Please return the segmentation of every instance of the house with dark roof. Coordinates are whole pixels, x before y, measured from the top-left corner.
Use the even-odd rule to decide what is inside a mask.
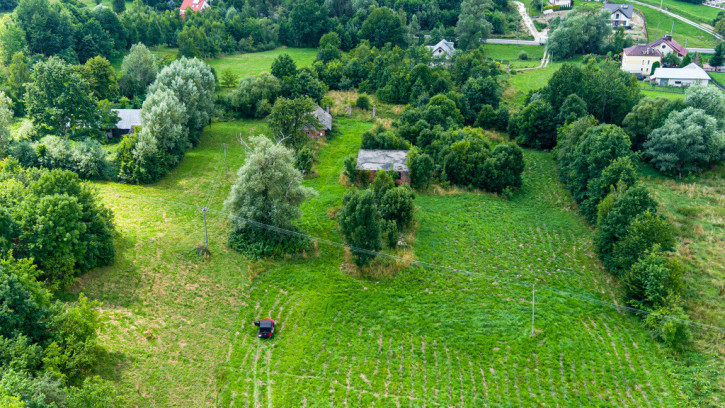
[[[609,11],[611,14],[610,20],[611,24],[614,28],[621,26],[626,27],[631,27],[631,23],[633,11],[633,5],[629,4],[609,3],[608,2],[604,4],[604,9]]]
[[[183,0],[182,4],[180,7],[180,14],[183,18],[187,10],[195,11],[200,11],[210,7],[209,1],[205,0]]]
[[[356,169],[370,172],[370,177],[369,181],[373,181],[377,171],[397,172],[400,176],[396,181],[397,184],[406,183],[410,183],[409,174],[409,169],[406,165],[408,150],[379,150],[359,149]]]
[[[118,137],[133,132],[134,128],[142,126],[141,115],[141,109],[111,109],[118,115],[119,119],[113,129],[109,129],[105,132],[109,138],[114,137]]]
[[[624,71],[635,74],[644,75],[648,75],[652,72],[652,68],[656,61],[661,65],[662,59],[662,54],[655,48],[651,48],[646,44],[639,44],[623,49],[621,69]]]
[[[316,106],[315,110],[310,113],[317,119],[318,125],[305,127],[304,132],[308,134],[313,139],[321,137],[326,135],[326,132],[332,129],[332,117],[328,111],[324,110],[320,107]]]
[[[426,46],[431,52],[434,57],[440,57],[451,58],[456,52],[455,48],[454,43],[443,39],[435,45],[431,46]]]
[[[676,52],[679,57],[681,58],[688,54],[688,50],[686,49],[674,40],[671,35],[666,35],[659,38],[648,44],[647,45],[648,47],[656,49],[664,56],[668,55],[669,53]]]
[[[674,52],[681,58],[688,54],[688,50],[683,47],[678,43],[670,35],[666,35],[646,44],[639,44],[623,49],[621,69],[626,72],[643,75],[649,75],[652,71],[653,64],[658,61],[662,66],[662,58],[667,55]]]

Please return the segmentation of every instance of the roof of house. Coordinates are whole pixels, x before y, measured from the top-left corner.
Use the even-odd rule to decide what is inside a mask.
[[[451,42],[444,39],[443,39],[436,44],[432,46],[427,46],[428,49],[432,51],[437,51],[435,50],[441,49],[444,53],[449,54],[454,54],[456,50],[455,49],[454,42]]]
[[[683,68],[657,68],[652,76],[653,79],[673,79],[696,80],[710,80],[710,75],[695,63],[692,63]]]
[[[319,122],[321,127],[327,130],[332,130],[332,116],[328,112],[321,108],[322,107],[317,106],[315,110],[312,112],[313,114]]]
[[[660,57],[663,55],[656,48],[652,48],[645,44],[639,44],[623,49],[624,54],[628,56],[643,56],[656,57]]]
[[[670,35],[666,35],[659,38],[648,44],[647,45],[648,47],[653,48],[657,47],[663,43],[667,45],[676,52],[677,52],[679,56],[683,57],[688,54],[688,50],[683,47],[678,43]]]
[[[362,170],[376,170],[374,171],[384,170],[388,171],[391,170],[399,172],[407,172],[409,168],[405,165],[407,158],[408,150],[374,150],[360,149],[357,158],[357,169]]]
[[[607,3],[605,3],[603,8],[609,10],[613,14],[618,11],[620,12],[628,18],[632,18],[633,9],[633,5],[629,4]]]
[[[119,120],[116,125],[116,129],[131,130],[135,127],[142,126],[141,115],[141,109],[111,109],[119,115]]]
[[[180,10],[183,11],[187,9],[191,9],[193,11],[198,11],[204,8],[204,7],[208,7],[208,3],[204,0],[183,0],[181,7],[180,5]]]

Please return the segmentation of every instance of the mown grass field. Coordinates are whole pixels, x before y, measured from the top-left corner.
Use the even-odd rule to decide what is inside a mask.
[[[317,53],[316,49],[292,48],[281,47],[274,50],[254,53],[247,53],[233,54],[207,60],[206,62],[217,71],[218,76],[226,69],[230,69],[234,73],[240,75],[241,78],[257,75],[262,72],[268,72],[275,58],[284,53],[289,54],[297,64],[298,67],[308,66],[312,64],[316,57]],[[167,56],[176,56],[178,52],[178,48],[159,47],[150,48],[153,54],[160,58]],[[127,52],[112,59],[111,63],[117,73],[120,72],[122,61]]]
[[[716,17],[720,10],[700,4],[695,4],[677,0],[662,0],[662,5],[665,9],[695,22],[712,26],[712,22]],[[638,0],[644,3],[650,4],[660,8],[660,1],[654,0]]]
[[[689,47],[706,48],[713,48],[717,45],[718,41],[715,37],[697,28],[683,22],[652,8],[644,6],[637,6],[636,8],[641,11],[645,17],[647,29],[648,40],[652,41],[662,36],[671,32],[673,21],[674,23],[673,38],[683,46]]]
[[[501,62],[503,66],[508,66],[509,62],[513,69],[524,68],[538,67],[541,63],[541,59],[543,58],[544,46],[495,44],[488,43],[484,45],[484,52],[486,57]],[[519,53],[522,51],[526,51],[528,55],[528,60],[519,60]]]
[[[257,75],[261,73],[270,71],[273,60],[280,55],[285,53],[290,55],[296,63],[298,67],[308,66],[312,64],[315,60],[317,53],[317,49],[293,48],[282,47],[277,49],[263,52],[235,54],[225,56],[205,61],[220,74],[225,70],[229,69],[234,73],[240,75],[241,78]]]
[[[411,255],[422,261],[473,271],[474,275],[410,266],[393,277],[375,280],[350,276],[345,270],[346,251],[321,244],[304,256],[250,262],[226,246],[226,218],[211,210],[207,217],[211,258],[201,258],[189,252],[204,241],[200,206],[220,211],[235,174],[223,178],[220,143],[227,143],[229,167],[236,170],[244,161],[244,152],[237,138],[265,132],[264,122],[243,121],[213,124],[205,130],[200,143],[164,181],[148,186],[96,183],[103,200],[116,213],[118,257],[114,265],[85,274],[73,289],[103,302],[103,317],[108,321],[101,340],[110,352],[100,371],[115,382],[129,401],[128,406],[399,406],[673,406],[685,397],[676,375],[680,367],[632,318],[611,309],[554,294],[559,291],[611,301],[616,298],[616,289],[592,252],[591,231],[576,213],[573,202],[557,180],[551,154],[526,151],[525,187],[510,201],[494,195],[465,192],[417,195],[418,227]],[[341,133],[320,149],[317,177],[304,181],[320,195],[304,204],[300,228],[311,235],[341,242],[331,208],[338,207],[347,188],[338,182],[344,158],[358,149],[361,133],[373,123],[339,118]],[[278,338],[264,342],[257,340],[252,320],[269,316],[278,320]],[[531,336],[531,286],[536,281],[536,334]]]
[[[720,327],[725,327],[725,305],[721,292],[725,278],[725,167],[720,166],[702,174],[681,179],[666,177],[647,165],[642,170],[645,182],[656,194],[664,211],[677,227],[679,238],[678,255],[689,268],[686,277],[687,297],[690,301],[690,310],[694,319],[710,323]],[[708,331],[698,338],[699,348],[708,352],[712,355],[721,355],[724,351],[723,335]],[[725,388],[725,378],[721,374],[715,384],[722,393]],[[715,357],[711,363],[716,367],[722,367]]]
[[[630,317],[579,301],[563,298],[543,290],[537,293],[536,335],[531,336],[531,288],[525,282],[609,300],[615,298],[608,278],[591,251],[590,231],[576,214],[571,200],[556,179],[550,154],[529,152],[524,190],[510,201],[488,194],[417,195],[418,223],[414,253],[420,261],[470,270],[472,275],[413,266],[388,279],[351,278],[345,271],[345,251],[323,245],[307,257],[259,262],[252,268],[258,276],[245,296],[238,323],[231,334],[232,348],[222,372],[220,406],[545,406],[664,406],[676,404],[683,394],[677,382],[669,380],[674,364]],[[338,183],[343,158],[358,149],[360,126],[357,122],[341,120],[343,132],[320,153],[319,177],[305,183],[319,191],[319,196],[304,205],[303,229],[310,234],[335,241],[341,240],[329,210],[340,205],[345,188]],[[266,317],[277,318],[279,333],[273,341],[258,341],[253,320]]]

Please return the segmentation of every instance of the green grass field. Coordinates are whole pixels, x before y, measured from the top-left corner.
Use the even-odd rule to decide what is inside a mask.
[[[484,52],[486,57],[499,61],[503,60],[503,64],[506,65],[510,62],[513,69],[522,68],[539,67],[544,51],[544,47],[540,46],[524,45],[490,44],[484,44]],[[522,60],[518,59],[520,51],[526,51],[528,55],[529,60]]]
[[[230,69],[242,78],[252,75],[257,75],[262,72],[269,71],[275,58],[284,53],[289,54],[297,64],[300,67],[311,65],[315,60],[317,53],[316,49],[284,48],[255,53],[232,54],[205,61],[219,73],[226,69]],[[174,48],[160,47],[150,49],[157,57],[161,58],[168,55],[173,56],[177,55],[178,49]],[[121,65],[124,57],[126,53],[110,60],[116,72],[120,72]]]
[[[95,182],[103,201],[114,210],[119,231],[116,263],[83,276],[73,290],[103,302],[103,315],[108,323],[101,340],[110,352],[100,372],[116,381],[130,406],[399,406],[545,406],[672,406],[686,398],[677,375],[681,367],[630,317],[606,307],[556,295],[557,291],[612,301],[618,291],[592,251],[591,230],[577,214],[569,194],[557,180],[556,167],[549,153],[526,151],[525,187],[509,201],[495,195],[461,192],[416,196],[418,227],[410,256],[422,261],[473,271],[474,275],[410,266],[391,278],[369,279],[350,276],[346,271],[345,250],[321,244],[304,256],[251,262],[226,246],[226,219],[213,211],[207,214],[211,258],[201,258],[189,252],[203,243],[202,204],[219,211],[234,179],[233,170],[223,178],[220,143],[228,143],[229,168],[236,169],[244,162],[244,152],[236,138],[265,132],[264,122],[243,121],[213,124],[205,130],[200,143],[166,179],[149,187]],[[357,152],[362,132],[373,124],[340,118],[340,133],[320,149],[317,177],[304,181],[320,195],[304,204],[300,228],[308,234],[341,242],[330,208],[339,206],[347,188],[338,182],[345,156]],[[279,322],[277,339],[258,342],[252,320],[271,316]],[[536,282],[536,335],[531,335],[531,282]]]
[[[709,72],[709,74],[714,80],[722,85],[725,85],[725,72]]]
[[[710,26],[720,10],[700,4],[695,4],[677,0],[662,0],[662,5],[664,9],[698,23],[710,25]],[[657,0],[639,0],[639,1],[659,7],[661,3]]]
[[[249,76],[257,75],[262,72],[266,72],[270,70],[274,59],[280,55],[286,53],[290,55],[296,63],[298,67],[309,66],[315,61],[317,53],[317,49],[291,48],[279,48],[269,51],[254,53],[234,54],[218,58],[207,60],[207,63],[220,74],[225,70],[228,69],[237,74],[242,78]]]
[[[648,40],[652,41],[666,34],[670,33],[674,21],[673,38],[683,46],[689,47],[710,48],[714,48],[718,42],[716,38],[709,34],[661,12],[645,6],[638,6],[637,9],[640,10],[645,17],[647,28]]]

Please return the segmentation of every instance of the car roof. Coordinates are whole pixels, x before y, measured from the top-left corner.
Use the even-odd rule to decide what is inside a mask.
[[[269,328],[273,327],[274,322],[271,320],[261,320],[260,323],[260,328]]]

